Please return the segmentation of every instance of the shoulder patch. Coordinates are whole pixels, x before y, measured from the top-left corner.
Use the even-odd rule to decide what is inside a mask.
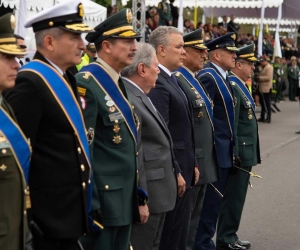
[[[79,95],[81,96],[85,96],[86,94],[86,89],[81,87],[77,87]]]
[[[88,79],[90,75],[90,73],[85,73],[83,76],[84,79]]]

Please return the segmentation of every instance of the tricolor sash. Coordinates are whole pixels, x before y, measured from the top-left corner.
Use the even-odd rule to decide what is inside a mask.
[[[109,95],[114,102],[119,111],[121,112],[128,127],[136,143],[137,141],[137,130],[134,119],[130,104],[111,77],[107,71],[98,63],[91,63],[88,65],[83,67],[80,73],[88,73],[92,74],[98,85],[105,92]]]
[[[203,69],[198,73],[198,77],[200,77],[204,75],[205,74],[209,74],[215,79],[216,85],[218,88],[224,104],[225,106],[225,110],[227,117],[229,128],[230,128],[231,136],[233,142],[233,146],[235,146],[234,127],[234,98],[231,93],[223,79],[213,68],[205,68],[207,69]]]
[[[204,90],[198,81],[198,80],[193,77],[188,71],[188,70],[183,67],[180,67],[177,71],[181,73],[190,85],[195,88],[203,99],[205,103],[207,112],[209,116],[209,118],[213,127],[213,111],[211,102]]]
[[[249,101],[250,101],[253,111],[255,111],[255,104],[253,99],[249,91],[241,80],[242,79],[240,79],[236,76],[235,75],[231,75],[230,77],[229,75],[229,81],[231,81],[235,82],[244,94]]]
[[[23,171],[24,178],[26,182],[27,186],[28,185],[30,165],[31,150],[28,142],[22,131],[21,131],[19,127],[1,106],[0,107],[0,131],[4,134],[5,138],[9,141],[13,154],[18,165]]]
[[[90,181],[92,175],[90,158],[89,149],[85,127],[82,114],[78,103],[70,87],[68,82],[55,69],[43,62],[39,60],[32,60],[31,62],[22,67],[21,71],[30,71],[40,76],[43,80],[56,100],[63,111],[66,117],[74,130],[80,144],[83,150],[83,152],[90,169]],[[92,180],[89,185],[89,189],[88,212],[91,208],[92,188]]]

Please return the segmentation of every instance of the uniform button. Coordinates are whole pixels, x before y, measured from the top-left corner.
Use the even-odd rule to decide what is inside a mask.
[[[91,182],[91,180],[88,180],[88,184],[92,183]]]
[[[77,149],[79,154],[81,154],[81,148],[79,146],[78,149]]]
[[[136,173],[138,174],[138,169]]]
[[[109,188],[109,186],[107,185],[105,185],[105,189],[108,190]]]
[[[81,166],[80,166],[82,171],[85,171],[85,167],[82,163]]]
[[[246,145],[245,141],[244,143],[243,141],[243,145]]]
[[[28,214],[27,213],[25,209],[24,211],[24,215]]]
[[[86,187],[86,183],[84,181],[82,184],[83,189],[87,188]]]
[[[138,154],[140,153],[136,152],[136,156],[138,156]]]
[[[7,152],[7,150],[6,149],[2,149],[2,154],[6,154]]]

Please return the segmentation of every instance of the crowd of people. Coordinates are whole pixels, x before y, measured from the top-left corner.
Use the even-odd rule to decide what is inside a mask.
[[[257,121],[271,123],[271,100],[279,101],[283,99],[284,84],[289,81],[291,94],[290,100],[295,101],[299,74],[296,57],[291,57],[291,66],[285,65],[285,59],[277,58],[272,68],[267,55],[257,58],[254,42],[247,42],[238,48],[237,41],[239,27],[234,22],[234,15],[228,25],[225,16],[218,27],[227,31],[217,36],[213,35],[207,40],[209,26],[188,31],[183,34],[173,25],[176,20],[163,19],[166,25],[158,25],[149,35],[147,42],[136,42],[142,36],[132,27],[132,11],[126,8],[116,12],[94,28],[83,23],[84,10],[80,0],[69,0],[50,7],[29,18],[23,25],[27,28],[32,27],[35,35],[37,50],[32,60],[21,67],[19,60],[27,53],[23,38],[14,34],[14,16],[10,13],[0,17],[0,189],[1,196],[0,215],[0,250],[129,250],[216,250],[242,250],[251,248],[251,242],[239,239],[238,232],[251,175],[260,178],[251,168],[261,163]],[[256,93],[260,95],[261,117],[256,119]],[[155,10],[159,13],[169,9],[163,0]],[[81,33],[87,33],[85,38],[89,43],[85,46]]]

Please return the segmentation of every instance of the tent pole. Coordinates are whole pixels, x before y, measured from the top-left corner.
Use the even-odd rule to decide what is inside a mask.
[[[197,23],[197,18],[198,14],[197,11],[198,13],[197,0],[195,0],[194,15],[194,24],[196,29]]]
[[[213,24],[213,19],[214,15],[213,11],[213,7],[211,7],[211,22],[209,23]]]
[[[263,25],[265,10],[265,0],[262,0],[261,17],[260,24],[260,28],[258,40],[258,55],[261,56],[262,56],[262,51],[263,35]]]

